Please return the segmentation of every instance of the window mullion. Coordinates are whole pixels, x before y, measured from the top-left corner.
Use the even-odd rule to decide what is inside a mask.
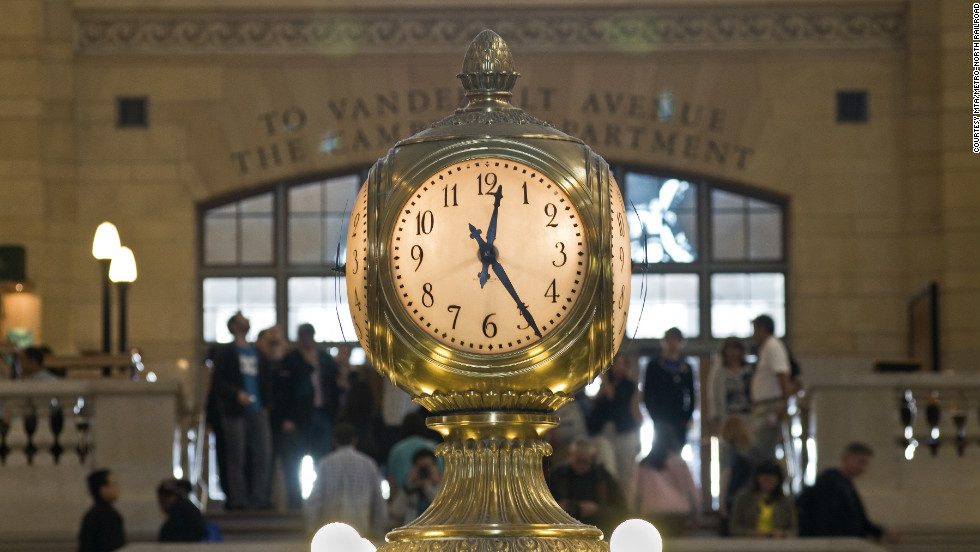
[[[287,284],[289,275],[288,270],[288,212],[287,189],[285,185],[281,184],[275,188],[273,209],[274,217],[273,227],[274,237],[274,249],[276,288],[275,294],[276,312],[276,321],[279,326],[285,329],[285,323],[288,319],[288,297]]]

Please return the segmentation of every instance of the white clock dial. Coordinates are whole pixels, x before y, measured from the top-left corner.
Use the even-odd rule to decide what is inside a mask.
[[[609,178],[610,198],[611,240],[611,250],[613,279],[613,337],[614,341],[613,348],[614,353],[618,351],[625,334],[627,318],[629,307],[631,283],[631,256],[629,230],[624,203],[619,186],[611,174]]]
[[[361,188],[354,205],[348,230],[346,260],[346,270],[348,302],[357,337],[365,348],[367,348],[367,332],[368,326],[367,303],[368,278],[367,261],[367,249],[368,245],[367,234],[367,197],[368,185],[364,184]]]
[[[390,239],[389,250],[394,288],[411,322],[446,347],[472,354],[492,355],[514,351],[535,344],[561,325],[579,298],[589,256],[582,221],[570,198],[553,180],[526,164],[499,158],[481,158],[454,163],[430,177],[401,208]]]

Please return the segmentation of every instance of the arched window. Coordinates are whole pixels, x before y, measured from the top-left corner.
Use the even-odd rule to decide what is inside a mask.
[[[627,336],[638,341],[659,339],[671,325],[680,328],[694,349],[705,351],[717,340],[733,335],[748,336],[750,319],[763,312],[773,316],[780,336],[786,331],[786,198],[709,180],[678,175],[652,169],[612,165],[612,172],[622,187],[629,217],[634,274]],[[249,194],[200,206],[202,343],[230,341],[225,323],[238,309],[246,313],[256,330],[280,323],[292,339],[300,322],[314,323],[320,342],[356,341],[346,302],[345,281],[336,270],[345,257],[345,239],[350,210],[366,170],[274,185]]]
[[[345,257],[345,241],[350,212],[357,192],[365,177],[365,172],[352,172],[293,183],[277,184],[252,193],[247,197],[229,198],[201,206],[199,213],[201,240],[200,274],[202,295],[202,339],[204,343],[224,342],[232,339],[225,322],[239,309],[250,319],[253,332],[279,323],[293,340],[299,323],[310,322],[317,328],[317,340],[329,342],[357,341],[346,303],[345,281],[338,269]]]
[[[743,189],[704,179],[676,176],[650,169],[613,166],[613,173],[622,186],[629,213],[633,270],[631,306],[627,328],[629,336],[638,340],[659,339],[670,326],[677,326],[688,339],[705,346],[715,340],[734,335],[748,336],[751,318],[763,312],[774,317],[779,335],[785,332],[786,276],[787,270],[785,228],[786,198]]]

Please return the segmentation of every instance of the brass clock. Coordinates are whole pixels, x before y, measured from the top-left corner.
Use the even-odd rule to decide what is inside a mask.
[[[554,180],[529,165],[497,156],[454,162],[428,177],[402,207],[389,237],[390,266],[399,301],[411,322],[448,349],[478,355],[507,353],[534,345],[560,327],[579,299],[588,252],[582,221],[574,202]]]
[[[517,76],[509,50],[497,34],[484,30],[469,46],[460,75],[469,104],[423,131],[398,143],[373,166],[355,204],[348,231],[346,270],[348,299],[358,337],[376,368],[433,414],[426,422],[446,438],[436,451],[445,458],[446,473],[439,495],[418,519],[387,534],[383,552],[434,552],[480,550],[609,552],[598,528],[578,523],[552,499],[543,476],[541,460],[552,451],[542,435],[559,422],[553,412],[609,366],[625,332],[630,294],[630,247],[623,199],[606,163],[583,142],[509,104]]]

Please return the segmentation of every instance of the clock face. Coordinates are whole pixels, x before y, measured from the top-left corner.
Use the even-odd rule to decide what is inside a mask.
[[[348,228],[346,262],[346,277],[348,301],[355,330],[360,341],[366,349],[367,326],[368,324],[367,307],[368,274],[367,267],[367,194],[369,186],[365,184],[361,188],[352,211],[350,223]]]
[[[631,280],[631,256],[629,232],[624,203],[618,184],[610,175],[609,181],[610,193],[611,235],[611,246],[613,277],[613,336],[614,340],[613,349],[614,353],[618,351],[625,333],[630,298]]]
[[[578,300],[589,256],[582,221],[571,200],[555,182],[528,165],[500,158],[483,158],[458,162],[431,176],[402,207],[390,238],[389,251],[394,288],[407,315],[417,327],[448,348],[476,355],[493,355],[515,351],[537,343],[562,325]]]

